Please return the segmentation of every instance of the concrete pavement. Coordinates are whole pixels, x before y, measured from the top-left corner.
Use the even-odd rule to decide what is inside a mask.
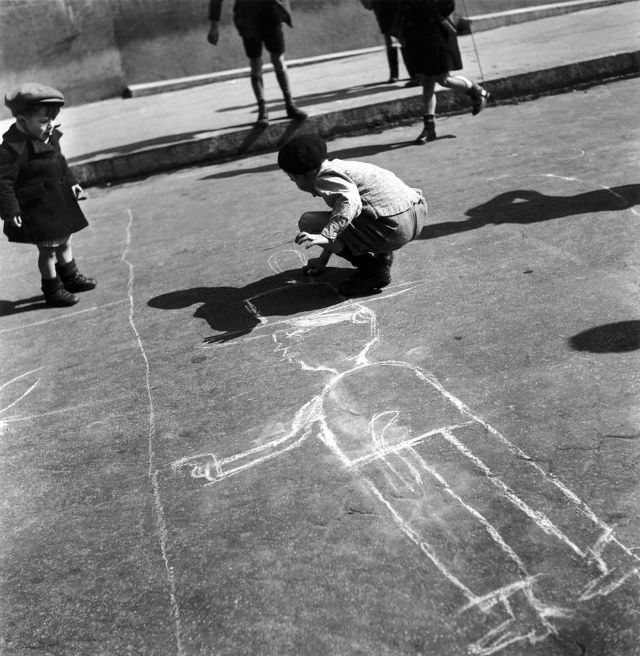
[[[65,109],[63,116],[64,150],[80,180],[86,185],[113,183],[171,169],[275,149],[282,140],[301,127],[313,129],[328,137],[358,133],[416,120],[422,113],[420,89],[384,83],[388,72],[384,53],[379,50],[290,69],[292,86],[299,103],[311,116],[302,126],[283,119],[282,100],[273,75],[266,76],[266,90],[272,122],[268,129],[255,129],[255,105],[248,79],[236,79],[145,97],[109,100]],[[640,69],[637,41],[640,30],[640,3],[635,1],[508,26],[459,38],[465,67],[462,73],[475,80],[483,80],[498,104],[628,76],[637,76]],[[468,111],[468,99],[445,90],[438,93],[439,115]],[[1,128],[11,121],[2,121]]]
[[[638,129],[635,79],[487,111],[476,121],[463,114],[443,120],[442,138],[427,147],[411,146],[415,125],[331,142],[333,154],[385,166],[428,195],[431,220],[419,239],[397,253],[391,286],[376,296],[344,302],[331,287],[346,277],[346,262],[334,257],[324,278],[302,279],[300,259],[315,253],[291,245],[298,215],[323,203],[300,192],[277,167],[272,153],[150,177],[134,183],[92,190],[85,206],[92,226],[73,237],[80,268],[99,282],[73,309],[43,307],[33,246],[4,243],[0,263],[4,291],[0,305],[0,486],[3,502],[0,512],[0,652],[5,656],[455,656],[638,656],[640,580],[632,572],[640,540],[638,286]],[[426,383],[433,379],[474,413],[468,426]],[[363,436],[371,436],[371,459],[353,463],[366,447]],[[406,439],[402,452],[384,453]]]

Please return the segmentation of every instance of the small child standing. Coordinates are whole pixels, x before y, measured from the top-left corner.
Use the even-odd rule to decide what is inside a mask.
[[[420,190],[411,188],[390,171],[369,163],[327,158],[326,142],[320,137],[312,134],[302,134],[293,138],[279,150],[278,165],[301,190],[324,199],[331,208],[330,212],[304,212],[299,221],[299,232],[295,240],[297,244],[305,244],[307,248],[316,245],[323,247],[323,253],[317,258],[311,258],[304,268],[305,273],[316,275],[324,270],[333,252],[356,266],[356,274],[339,286],[340,294],[349,297],[376,293],[391,282],[390,269],[394,251],[416,238],[420,233],[428,214],[427,204]]]
[[[78,203],[78,199],[84,192],[73,176],[59,146],[61,134],[53,123],[64,103],[63,94],[56,89],[38,83],[27,83],[5,95],[5,104],[11,111],[16,121],[3,136],[0,146],[0,215],[4,224],[4,233],[11,242],[36,244],[39,252],[38,265],[42,280],[42,290],[47,304],[54,306],[68,306],[79,302],[74,293],[94,289],[96,281],[86,277],[79,272],[73,257],[70,241],[71,234],[89,225]]]

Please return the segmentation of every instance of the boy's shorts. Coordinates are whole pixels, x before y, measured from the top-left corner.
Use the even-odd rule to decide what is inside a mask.
[[[245,52],[248,58],[253,59],[260,57],[262,53],[262,48],[263,44],[268,52],[275,55],[280,55],[284,53],[285,49],[284,35],[281,22],[264,25],[258,27],[255,34],[250,37],[246,36],[242,36]]]

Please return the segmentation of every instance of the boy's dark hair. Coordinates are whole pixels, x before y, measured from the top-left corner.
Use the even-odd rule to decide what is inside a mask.
[[[325,140],[321,137],[317,135],[309,133],[304,133],[294,137],[286,143],[280,150],[278,154],[278,166],[287,173],[293,175],[300,175],[319,168],[322,163],[327,157],[327,148]]]

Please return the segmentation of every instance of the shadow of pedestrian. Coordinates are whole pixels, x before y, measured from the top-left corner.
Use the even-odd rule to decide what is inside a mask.
[[[514,190],[500,194],[487,202],[471,208],[466,212],[467,220],[447,222],[425,226],[418,238],[429,239],[463,232],[479,228],[488,224],[515,223],[525,224],[544,221],[576,215],[610,211],[619,211],[629,209],[640,203],[640,184],[631,184],[615,187],[598,189],[570,196],[556,196],[546,195],[534,190]]]
[[[382,144],[370,144],[332,151],[328,154],[329,159],[337,158],[342,159],[356,159],[367,157],[405,147],[413,144],[413,140],[409,142],[402,142]],[[201,180],[222,179],[257,173],[264,173],[278,170],[278,166],[275,161],[272,163],[249,168],[241,168],[210,174],[199,179]],[[284,143],[290,135],[286,135],[279,142]],[[441,138],[450,138],[454,135],[445,135]]]
[[[579,351],[587,351],[595,353],[612,353],[632,351],[640,348],[640,320],[630,320],[606,324],[589,329],[571,337],[568,341],[572,349]]]
[[[287,270],[251,283],[243,287],[199,287],[169,292],[150,299],[147,304],[153,308],[168,310],[183,309],[197,304],[193,317],[206,321],[211,328],[219,333],[203,340],[209,343],[229,341],[250,333],[255,328],[265,322],[265,317],[284,317],[329,307],[345,300],[336,291],[337,286],[346,276],[348,269],[333,267],[328,267],[320,279],[305,276],[300,269]],[[259,303],[260,311],[255,310]]]

